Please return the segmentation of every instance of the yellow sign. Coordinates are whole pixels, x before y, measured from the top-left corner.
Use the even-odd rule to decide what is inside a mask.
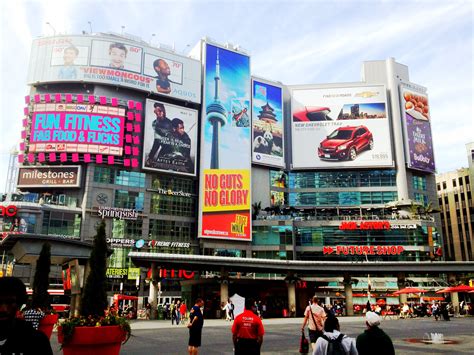
[[[140,268],[128,268],[128,279],[131,280],[136,280],[140,278]]]
[[[249,210],[250,206],[250,173],[248,169],[242,170],[207,169],[204,172],[203,212],[215,212],[230,211]]]

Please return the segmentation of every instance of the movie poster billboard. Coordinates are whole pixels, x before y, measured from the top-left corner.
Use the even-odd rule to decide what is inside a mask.
[[[198,115],[196,110],[186,108],[154,100],[147,99],[146,104],[142,168],[146,170],[171,172],[185,175],[196,176],[196,161],[198,121]]]
[[[280,167],[284,167],[284,136],[282,88],[256,79],[252,80],[252,159],[253,163]]]
[[[405,137],[405,150],[408,167],[414,169],[432,173],[436,171],[435,165],[429,109],[428,98],[424,91],[413,85],[401,84],[400,89],[400,94],[402,106],[401,108]]]
[[[59,82],[87,82],[120,86],[158,94],[196,103],[200,103],[201,65],[198,61],[166,51],[144,45],[143,43],[112,36],[68,36],[64,35],[37,39],[33,41],[28,74],[28,84],[33,85],[38,83]]]
[[[123,156],[125,113],[125,108],[99,105],[70,103],[71,104],[57,103],[43,103],[32,106],[30,135],[29,140],[29,152],[33,153],[40,152],[91,153],[118,156]]]
[[[334,168],[393,167],[393,162],[390,129],[387,107],[386,90],[382,84],[372,86],[353,86],[334,88],[292,88],[292,149],[293,169]]]
[[[204,102],[202,120],[201,171],[199,237],[251,241],[251,221],[250,208],[251,204],[250,189],[251,154],[250,99],[250,58],[246,55],[242,54],[207,43],[203,43],[205,70]]]

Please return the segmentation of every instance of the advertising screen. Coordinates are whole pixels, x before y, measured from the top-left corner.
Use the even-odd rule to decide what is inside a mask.
[[[142,164],[143,169],[158,171],[167,171],[196,176],[196,161],[198,121],[197,116],[197,111],[195,110],[160,102],[155,100],[147,99],[146,106],[144,147],[143,161]]]
[[[436,171],[435,166],[433,145],[432,138],[428,97],[420,90],[413,86],[401,84],[400,89],[401,102],[402,104],[401,110],[403,119],[405,135],[405,150],[408,167],[419,170],[432,173]]]
[[[200,103],[201,66],[198,61],[172,53],[143,45],[143,42],[134,42],[126,39],[102,35],[104,36],[60,36],[37,39],[33,41],[28,76],[28,83],[34,85],[38,83],[69,81],[87,82],[123,86],[138,90],[160,94],[183,100]]]
[[[389,120],[387,110],[386,90],[383,85],[377,86],[357,86],[337,88],[306,88],[302,89],[294,88],[292,92],[292,150],[293,168],[297,169],[314,168],[350,168],[373,167],[392,167],[393,163]]]
[[[80,104],[50,103],[46,104],[34,104],[31,116],[31,124],[29,144],[29,152],[38,152],[97,153],[122,157],[123,151],[123,145],[125,114],[125,108],[98,105]]]
[[[284,134],[283,114],[282,91],[281,87],[262,82],[255,79],[252,82],[252,139],[253,143],[252,152],[252,156],[253,162],[271,166],[284,167]]]
[[[205,53],[205,96],[202,119],[201,175],[200,188],[200,219],[199,236],[202,237],[251,241],[250,191],[251,147],[250,114],[250,57],[206,43],[203,49]]]

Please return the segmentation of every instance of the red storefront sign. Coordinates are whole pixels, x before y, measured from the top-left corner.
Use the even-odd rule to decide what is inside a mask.
[[[389,221],[345,221],[340,223],[339,229],[342,230],[390,230],[391,226]]]
[[[10,206],[0,206],[0,216],[13,217],[17,214],[17,207],[13,205],[8,205]]]
[[[159,272],[159,278],[176,278],[193,279],[196,272],[192,271],[182,270],[183,269],[178,270],[174,270],[160,269]],[[150,268],[147,273],[147,278],[150,279],[152,278],[152,271]]]
[[[382,245],[362,246],[343,246],[340,245],[336,246],[323,246],[323,255],[329,255],[333,254],[340,255],[399,255],[406,250],[401,246],[386,246]]]

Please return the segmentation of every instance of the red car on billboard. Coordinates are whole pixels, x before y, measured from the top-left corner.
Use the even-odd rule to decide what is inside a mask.
[[[362,126],[349,126],[341,127],[332,132],[326,139],[321,142],[318,148],[318,157],[322,160],[355,160],[358,155],[362,150],[367,149],[372,150],[374,143],[372,134],[367,127],[360,125]]]
[[[293,114],[293,122],[306,122],[327,121],[333,121],[327,114],[332,111],[327,107],[305,107],[305,109],[297,112]]]

